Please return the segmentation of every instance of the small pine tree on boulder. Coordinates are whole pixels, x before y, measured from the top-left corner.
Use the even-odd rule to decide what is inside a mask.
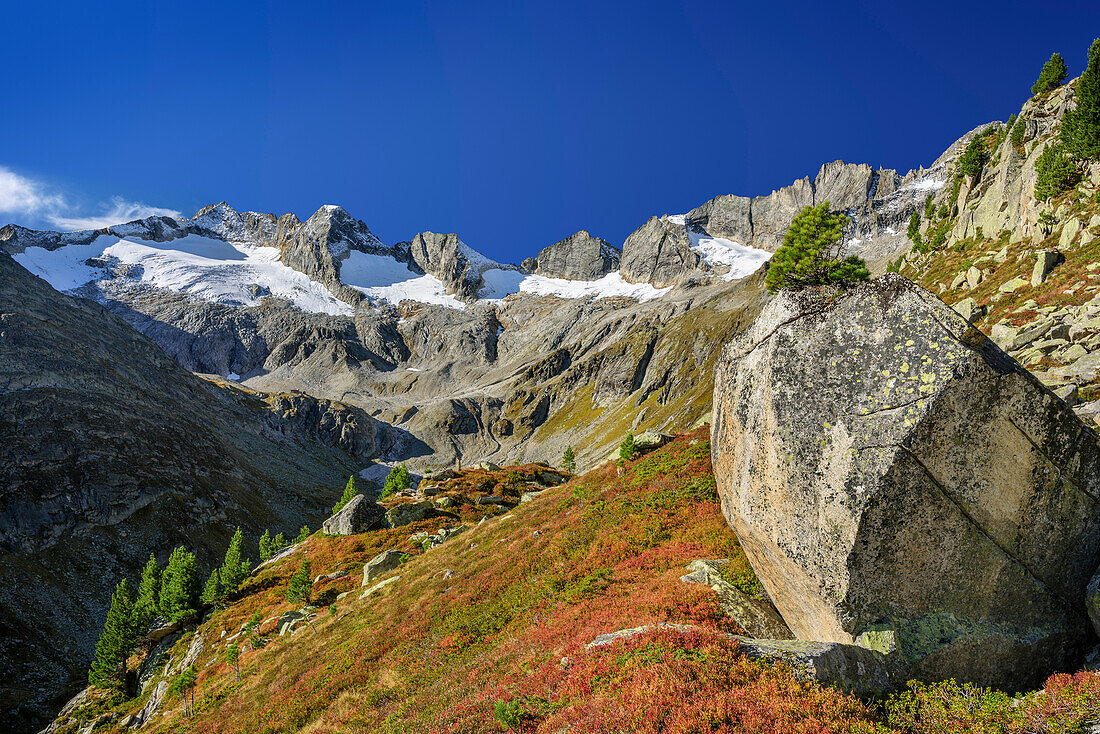
[[[576,471],[576,465],[574,453],[571,446],[567,446],[563,454],[562,465],[564,469],[572,473]]]
[[[349,479],[346,485],[342,496],[340,500],[333,508],[332,514],[335,515],[348,504],[349,501],[359,493],[357,489],[354,474]]]
[[[765,279],[768,290],[773,293],[782,290],[795,290],[807,287],[834,284],[843,286],[870,279],[865,261],[854,255],[840,261],[843,234],[850,220],[842,213],[830,213],[828,200],[817,206],[806,206],[793,220],[784,237],[784,243],[771,259]]]
[[[1043,66],[1039,77],[1030,90],[1034,96],[1055,89],[1063,84],[1068,74],[1068,70],[1064,61],[1060,54],[1055,52]]]
[[[1100,39],[1095,39],[1089,50],[1087,68],[1078,80],[1076,86],[1076,109],[1068,112],[1064,115],[1061,137],[1067,153],[1072,157],[1083,160],[1100,160]]]
[[[118,687],[122,681],[123,665],[132,652],[140,634],[140,629],[135,625],[133,599],[127,582],[124,578],[116,586],[103,630],[97,643],[88,679],[91,685],[103,688]]]
[[[958,160],[957,173],[974,179],[979,175],[987,160],[987,154],[983,135],[975,135],[970,142]]]
[[[309,560],[304,560],[297,571],[290,578],[285,595],[286,599],[293,602],[308,602],[310,598],[311,584],[310,574],[311,572],[311,564]]]

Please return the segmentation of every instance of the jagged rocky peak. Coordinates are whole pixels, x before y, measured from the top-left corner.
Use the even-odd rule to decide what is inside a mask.
[[[447,292],[464,301],[474,301],[485,285],[483,274],[488,269],[514,269],[514,266],[500,264],[485,257],[463,242],[456,233],[427,232],[418,233],[410,242],[402,242],[395,246],[395,250],[407,252],[407,258],[424,272],[433,275],[443,283]]]
[[[700,270],[702,259],[692,248],[684,223],[668,216],[650,218],[643,226],[628,236],[624,244],[620,266],[620,272],[623,278],[630,282],[647,282],[657,287],[668,287],[679,282],[690,273]]]
[[[542,249],[536,257],[525,259],[521,264],[524,270],[549,277],[579,280],[596,280],[618,269],[622,254],[620,250],[601,238],[594,236],[584,229],[574,234]]]

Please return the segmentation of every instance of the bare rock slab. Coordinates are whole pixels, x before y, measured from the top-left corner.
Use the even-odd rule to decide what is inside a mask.
[[[1085,611],[1085,589],[1100,560],[1100,456],[1095,437],[1070,408],[947,305],[900,276],[889,275],[838,296],[811,291],[777,296],[750,327],[725,347],[716,369],[712,452],[723,511],[775,606],[798,639],[896,648],[911,677],[930,679],[954,678],[1017,689],[1038,683],[1052,671],[1070,669],[1080,660],[1091,633]]]

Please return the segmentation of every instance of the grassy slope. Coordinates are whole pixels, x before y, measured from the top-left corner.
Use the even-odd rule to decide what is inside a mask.
[[[586,653],[584,645],[601,633],[657,622],[684,623],[715,631],[740,631],[722,612],[710,590],[678,581],[693,558],[734,558],[734,575],[748,573],[744,558],[718,508],[705,428],[631,464],[620,478],[613,466],[597,469],[408,561],[397,572],[401,580],[365,600],[358,600],[361,563],[387,547],[415,550],[407,538],[417,527],[306,541],[301,552],[253,576],[231,608],[219,612],[200,627],[209,643],[200,658],[195,718],[183,718],[176,700],[146,730],[181,732],[236,732],[503,731],[495,708],[525,731],[847,731],[871,728],[870,713],[858,701],[792,678],[786,671],[740,658],[734,642],[704,633],[656,632]],[[314,575],[346,568],[352,576],[315,587],[317,597],[354,588],[353,594],[323,610],[310,627],[243,654],[240,683],[224,660],[223,629],[232,634],[258,609],[266,619],[295,607],[281,599],[288,579],[302,557],[311,558]],[[463,473],[466,488],[444,487],[453,494],[467,494],[482,481]],[[177,658],[190,642],[187,636],[176,647]],[[141,700],[119,707],[132,711]]]
[[[874,707],[815,684],[798,681],[785,669],[742,659],[735,643],[709,631],[740,632],[722,612],[709,589],[679,581],[686,563],[697,558],[732,558],[730,576],[751,579],[751,572],[717,505],[705,428],[628,465],[621,477],[608,465],[546,492],[504,516],[489,519],[433,550],[420,553],[408,539],[414,531],[439,528],[445,520],[345,537],[312,536],[296,553],[254,575],[231,606],[213,615],[199,629],[208,644],[199,659],[195,716],[184,718],[180,700],[171,700],[143,731],[200,733],[241,732],[565,732],[928,732],[1073,732],[1100,715],[1100,676],[1090,672],[1053,676],[1043,690],[1020,698],[948,684],[921,686]],[[349,577],[314,586],[314,599],[321,607],[313,625],[281,638],[274,633],[275,616],[297,607],[282,598],[290,576],[304,557],[311,560],[314,575],[347,569]],[[462,501],[506,491],[539,467],[526,465],[495,472],[471,470],[442,485],[445,493]],[[388,547],[406,550],[414,556],[395,572],[400,580],[365,600],[358,600],[361,564]],[[223,658],[229,636],[258,610],[267,644],[242,654],[240,682]],[[586,652],[585,645],[599,634],[656,622],[685,623],[702,629],[698,632],[660,630]],[[465,521],[486,515],[486,508],[467,502],[458,508]],[[137,710],[144,698],[117,705],[116,712]],[[178,661],[192,640],[188,634],[174,648]],[[117,731],[109,723],[95,731]],[[353,591],[339,602],[336,593]]]

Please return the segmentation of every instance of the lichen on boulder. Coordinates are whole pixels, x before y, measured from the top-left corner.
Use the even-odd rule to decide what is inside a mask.
[[[900,276],[885,276],[842,295],[815,291],[779,294],[746,331],[726,346],[716,370],[712,452],[723,511],[772,601],[798,639],[860,644],[897,655],[908,676],[927,679],[952,678],[1012,688],[1039,683],[1048,673],[1077,665],[1092,635],[1085,613],[1085,589],[1100,560],[1100,455],[1095,436],[1058,398],[947,305]]]

